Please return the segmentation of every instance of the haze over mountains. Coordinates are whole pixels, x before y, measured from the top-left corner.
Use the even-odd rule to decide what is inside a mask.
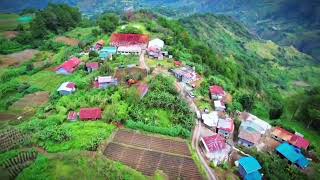
[[[249,28],[252,33],[264,39],[271,40],[281,45],[293,45],[301,51],[311,55],[320,61],[320,0],[314,0],[303,1],[299,0],[204,0],[200,1],[192,0],[137,0],[133,2],[135,9],[151,9],[165,15],[172,17],[179,18],[197,13],[204,13],[211,12],[219,14],[229,15],[242,22]],[[37,9],[46,7],[48,3],[65,3],[70,5],[79,7],[82,12],[89,15],[99,14],[105,11],[118,11],[123,9],[124,5],[124,1],[108,0],[44,0],[40,1],[36,0],[2,0],[0,3],[0,12],[19,12],[27,8],[35,8]]]

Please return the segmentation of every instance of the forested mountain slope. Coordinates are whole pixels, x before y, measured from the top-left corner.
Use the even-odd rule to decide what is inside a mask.
[[[223,16],[216,16],[208,14],[206,15],[196,15],[181,19],[180,21],[188,30],[193,38],[197,39],[215,53],[217,58],[216,61],[223,61],[226,63],[216,67],[228,69],[222,73],[225,82],[233,82],[238,89],[244,88],[244,91],[257,92],[257,97],[266,104],[260,107],[261,104],[256,103],[253,111],[263,117],[263,112],[268,112],[267,109],[271,110],[280,106],[287,108],[286,100],[290,99],[292,96],[309,88],[296,86],[296,82],[306,82],[310,87],[319,84],[320,68],[312,57],[300,52],[293,47],[280,46],[271,41],[266,41],[257,39],[248,32],[246,28],[229,17]],[[273,118],[270,111],[269,115],[264,114],[266,118]],[[230,61],[236,64],[234,69],[230,65]],[[244,86],[243,82],[246,82]]]

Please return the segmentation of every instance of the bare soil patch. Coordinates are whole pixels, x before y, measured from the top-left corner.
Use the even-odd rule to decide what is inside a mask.
[[[18,66],[27,61],[31,60],[39,51],[37,50],[32,49],[28,49],[23,51],[15,53],[14,53],[7,55],[0,56],[0,62],[1,60],[0,67]]]
[[[13,114],[5,113],[0,113],[0,121],[15,120],[16,120],[18,116]]]
[[[147,71],[148,70],[137,67],[133,67],[129,68],[117,69],[114,76],[119,80],[122,81],[126,81],[127,78],[129,78],[137,80],[141,78],[142,79],[144,79],[147,75]]]
[[[7,39],[11,39],[16,37],[19,33],[18,31],[5,31],[4,33],[3,31],[3,36]]]
[[[10,108],[10,109],[15,110],[28,110],[26,109],[37,107],[46,104],[49,100],[49,93],[47,92],[35,92],[37,93],[29,94],[25,96],[21,99],[15,102]]]
[[[70,38],[64,36],[60,36],[56,38],[55,41],[61,43],[72,46],[78,46],[78,45],[80,41],[76,39]]]
[[[306,87],[311,86],[309,84],[303,81],[294,81],[293,84],[298,87]]]
[[[136,133],[121,129],[116,134],[114,138],[111,143],[109,143],[104,151],[104,155],[113,160],[122,162],[127,165],[139,171],[148,176],[153,176],[156,170],[161,170],[171,179],[192,179],[197,180],[202,178],[196,165],[191,157],[191,154],[186,143],[187,142],[177,140],[167,139]]]

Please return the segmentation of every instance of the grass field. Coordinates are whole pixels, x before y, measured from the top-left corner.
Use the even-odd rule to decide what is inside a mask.
[[[114,162],[99,154],[95,157],[90,156],[88,153],[75,151],[71,151],[71,152],[55,154],[51,154],[47,156],[39,155],[34,164],[26,169],[19,175],[17,179],[47,179],[51,180],[56,179],[123,179],[130,180],[139,179],[143,180],[148,179],[139,172],[117,162]]]
[[[11,30],[15,29],[19,23],[18,22],[17,20],[20,16],[16,14],[0,14],[0,32]]]
[[[97,122],[84,122],[68,123],[64,123],[61,128],[65,128],[70,134],[72,138],[68,141],[66,141],[61,143],[45,142],[45,145],[48,152],[60,152],[70,150],[85,150],[89,146],[93,144],[96,139],[100,139],[102,140],[110,136],[113,131],[115,128],[115,126],[107,124],[103,122],[95,121]]]
[[[54,72],[48,71],[42,71],[30,76],[21,76],[17,79],[21,82],[25,82],[45,91],[52,92],[56,90],[67,78],[66,76],[58,75]]]
[[[66,36],[80,40],[80,41],[85,40],[92,35],[92,31],[93,29],[97,29],[97,27],[93,27],[85,28],[78,27],[76,28],[71,31],[65,33]]]

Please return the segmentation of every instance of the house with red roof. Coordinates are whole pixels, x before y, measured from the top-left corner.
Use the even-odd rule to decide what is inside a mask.
[[[213,100],[222,100],[223,98],[226,94],[226,93],[222,87],[217,85],[212,85],[214,86],[210,86],[209,90],[210,98]]]
[[[309,141],[300,136],[296,134],[294,134],[289,141],[290,144],[298,148],[307,150],[308,146],[309,148],[310,143]]]
[[[200,142],[200,147],[202,147],[202,149],[206,157],[216,165],[221,164],[227,160],[228,158],[228,153],[230,152],[231,148],[226,142],[226,141],[221,135],[217,134],[214,135],[205,137],[201,137]]]
[[[172,70],[172,72],[179,81],[186,83],[191,83],[198,80],[199,79],[197,74],[194,68],[193,68],[189,66],[182,66],[184,67],[177,68]]]
[[[57,74],[61,74],[68,75],[73,73],[79,66],[81,62],[80,59],[79,59],[75,57],[72,58],[56,68],[56,72]]]
[[[271,137],[278,141],[284,143],[282,142],[287,142],[294,146],[298,148],[307,150],[310,144],[310,142],[300,135],[298,134],[294,134],[280,127],[275,127],[271,133]]]
[[[233,119],[229,118],[225,118],[227,119],[219,119],[217,126],[217,133],[221,135],[226,138],[227,138],[231,137],[234,131],[234,123]]]
[[[104,47],[102,46],[105,46],[105,41],[101,39],[102,40],[99,40],[96,44],[95,49],[99,51],[100,50]]]
[[[110,40],[110,45],[113,46],[117,47],[122,46],[131,46],[135,45],[139,46],[143,49],[147,48],[149,40],[149,36],[148,35],[138,34],[112,34]]]
[[[95,120],[102,119],[102,112],[100,108],[82,108],[81,110],[80,108],[79,116],[80,120],[86,121],[89,120]]]
[[[97,62],[92,62],[90,63],[86,63],[86,68],[88,73],[89,72],[90,73],[99,69],[99,63]]]
[[[76,87],[75,83],[69,82],[65,82],[61,84],[57,91],[61,94],[59,95],[68,95],[74,93],[76,91]]]

